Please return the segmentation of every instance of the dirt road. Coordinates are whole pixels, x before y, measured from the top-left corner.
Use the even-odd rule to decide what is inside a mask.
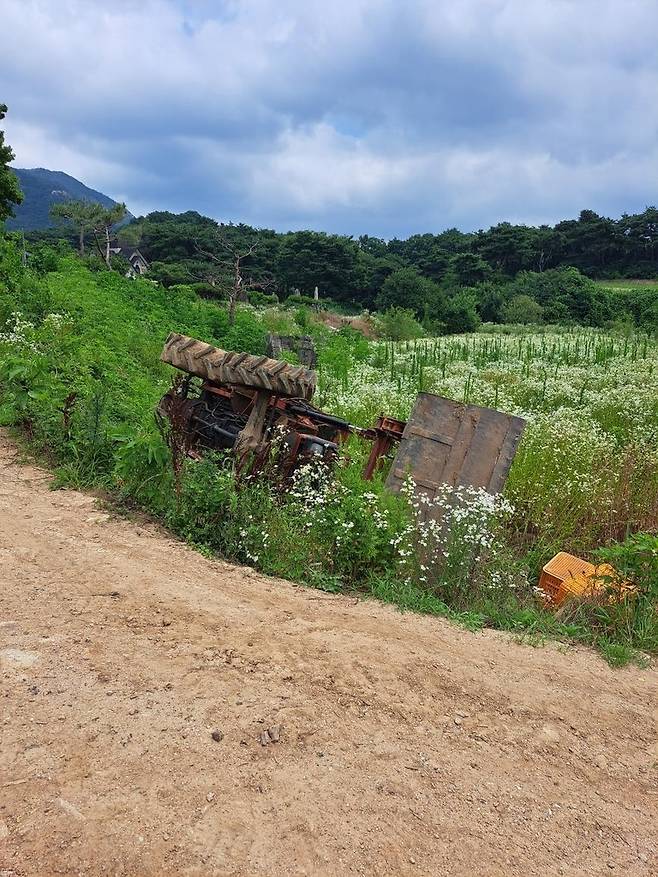
[[[20,462],[7,437],[0,437],[0,657],[1,661],[0,876],[19,875],[378,875],[655,875],[658,826],[655,670],[612,670],[588,650],[533,649],[495,632],[472,634],[436,619],[403,614],[375,602],[325,595],[203,557],[150,526],[111,518],[88,496],[72,491],[50,491],[46,472]]]

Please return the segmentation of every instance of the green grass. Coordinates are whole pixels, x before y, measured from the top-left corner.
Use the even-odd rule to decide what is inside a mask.
[[[643,660],[642,655],[627,644],[612,641],[605,639],[601,639],[597,644],[599,650],[609,665],[613,667],[622,667],[634,663],[641,667],[646,666],[646,660]]]
[[[654,278],[648,279],[635,279],[620,278],[609,280],[594,280],[595,284],[604,289],[626,289],[631,290],[647,288],[658,288],[658,279]]]

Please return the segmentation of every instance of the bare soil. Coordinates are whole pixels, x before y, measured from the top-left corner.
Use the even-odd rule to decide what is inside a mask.
[[[376,334],[372,320],[370,318],[361,316],[348,316],[342,315],[329,311],[320,311],[317,315],[318,319],[327,326],[337,330],[345,327],[349,327],[359,332],[367,338],[375,338]]]
[[[657,676],[654,669],[612,669],[587,649],[532,648],[497,632],[469,633],[439,619],[400,613],[391,607],[313,591],[201,556],[153,526],[109,516],[92,497],[73,491],[50,491],[48,473],[21,462],[7,437],[0,437],[0,655],[1,661],[0,876],[13,875],[385,875],[656,875],[658,828],[656,725]]]

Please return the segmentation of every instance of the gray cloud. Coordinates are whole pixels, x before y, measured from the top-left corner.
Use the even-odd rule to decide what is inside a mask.
[[[109,8],[95,0],[0,0],[3,22],[0,40],[0,99],[8,103],[7,138],[17,153],[17,165],[59,168],[128,203],[132,211],[197,209],[216,217],[283,229],[309,227],[358,234],[403,235],[455,225],[471,230],[503,219],[548,223],[587,207],[612,214],[641,209],[658,198],[658,56],[654,47],[658,13],[654,0],[463,0],[459,4],[445,0],[309,0],[117,0]]]

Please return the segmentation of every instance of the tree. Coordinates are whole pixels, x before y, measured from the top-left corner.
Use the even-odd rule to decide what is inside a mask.
[[[423,326],[417,321],[412,310],[398,307],[391,307],[383,313],[378,316],[378,324],[384,338],[394,341],[402,341],[422,337],[425,333]]]
[[[184,263],[169,263],[160,261],[150,262],[149,273],[149,277],[167,287],[190,284],[191,280],[198,276],[198,272],[193,274]]]
[[[464,252],[469,250],[475,236],[470,233],[465,233],[453,227],[435,236],[436,243],[441,249],[450,254],[454,254],[460,252]]]
[[[54,203],[50,209],[50,214],[53,219],[70,223],[77,232],[79,237],[79,254],[84,256],[85,248],[85,238],[88,233],[102,225],[102,206],[94,202],[82,200],[70,200],[70,201]]]
[[[111,269],[111,244],[113,227],[125,217],[127,210],[126,205],[122,203],[116,204],[109,208],[100,208],[92,228],[96,245],[100,255],[104,260],[108,268]],[[101,248],[98,237],[99,233],[103,237],[103,247]]]
[[[345,301],[353,297],[356,278],[356,269],[358,250],[357,244],[347,237],[308,231],[286,233],[279,250],[276,269],[281,285],[288,292],[298,288],[303,294],[311,295],[315,287],[319,288],[320,294]]]
[[[364,252],[376,257],[384,257],[387,253],[387,244],[383,239],[366,235],[361,235],[358,239],[357,243],[360,251]]]
[[[399,268],[387,277],[376,300],[377,307],[382,310],[386,310],[392,307],[398,307],[412,310],[417,318],[421,318],[428,312],[433,318],[441,308],[442,300],[442,295],[438,286],[428,279],[420,275],[413,267]]]
[[[435,281],[441,280],[447,268],[451,253],[438,243],[438,237],[430,233],[413,235],[405,241],[394,239],[389,243],[389,253],[395,256],[410,266],[414,267],[419,273]]]
[[[9,145],[4,143],[4,132],[0,130],[0,223],[13,215],[13,205],[22,203],[23,197],[17,178],[8,166],[15,156]],[[0,104],[0,121],[4,120],[7,110],[7,105]]]
[[[541,272],[547,269],[553,268],[560,264],[564,254],[566,243],[564,235],[555,229],[547,225],[542,225],[535,229],[534,242],[534,270]]]
[[[541,305],[528,295],[522,294],[513,297],[503,308],[502,315],[505,323],[522,324],[537,324],[543,322],[543,309]]]
[[[402,266],[394,257],[378,257],[363,249],[358,249],[355,272],[355,296],[363,307],[370,309],[374,307],[376,298],[379,293],[386,278]]]
[[[477,312],[483,322],[498,323],[502,322],[502,310],[504,302],[502,288],[489,281],[478,285],[473,290],[473,294],[476,301]]]
[[[631,272],[637,276],[645,276],[655,273],[658,250],[658,210],[650,205],[642,214],[630,215],[624,214],[616,224],[624,251],[624,269],[631,268]]]
[[[549,323],[575,322],[586,325],[595,325],[599,323],[600,317],[597,305],[597,287],[593,281],[571,266],[539,272],[520,272],[508,288],[512,298],[516,295],[528,295],[543,307],[544,320]]]
[[[534,239],[536,235],[536,230],[527,226],[513,225],[508,222],[502,222],[486,231],[478,232],[475,245],[480,256],[491,266],[509,276],[513,276],[520,270],[534,267]]]
[[[202,279],[225,292],[228,302],[228,309],[229,325],[233,325],[235,321],[235,310],[237,301],[247,301],[249,291],[258,290],[264,291],[267,287],[273,285],[273,278],[262,279],[258,281],[244,275],[245,262],[251,259],[258,249],[259,244],[257,240],[244,248],[240,249],[227,239],[225,228],[218,228],[214,235],[213,249],[203,249],[197,245],[197,252],[211,262],[215,267],[205,273]]]
[[[625,248],[625,242],[618,226],[613,220],[600,216],[592,210],[582,210],[577,221],[569,220],[558,223],[554,229],[564,237],[565,249],[561,262],[575,267],[589,275],[594,275],[610,269],[617,263]]]
[[[491,278],[492,271],[490,265],[479,255],[475,253],[458,253],[451,257],[449,263],[445,281],[448,288],[461,287],[472,287]]]
[[[244,224],[218,224],[215,220],[205,217],[194,211],[189,211],[178,215],[159,210],[136,220],[122,230],[121,236],[138,246],[151,263],[150,274],[167,286],[197,280],[209,273],[217,275],[218,271],[216,263],[211,259],[202,255],[200,251],[214,253],[217,247],[216,236],[220,231],[222,237],[234,250],[246,252],[254,242],[258,242],[258,247],[249,259],[249,273],[255,282],[271,282],[284,235],[278,235],[271,229],[256,229]]]
[[[480,319],[476,309],[476,301],[472,290],[463,289],[447,300],[443,314],[443,320],[447,334],[474,332],[480,323]]]

